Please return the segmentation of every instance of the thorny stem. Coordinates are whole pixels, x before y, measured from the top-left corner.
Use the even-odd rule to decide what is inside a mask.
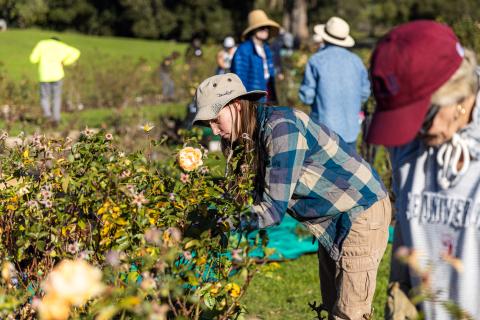
[[[172,295],[168,294],[168,303],[171,309],[175,316],[176,317],[178,317],[178,312],[176,311],[175,307],[171,298],[171,296]]]

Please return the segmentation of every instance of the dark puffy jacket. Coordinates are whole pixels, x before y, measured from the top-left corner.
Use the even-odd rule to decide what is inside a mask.
[[[264,49],[266,54],[270,77],[268,81],[264,79],[263,58],[257,54],[252,40],[248,39],[241,44],[236,51],[232,62],[231,71],[237,74],[242,81],[248,91],[255,90],[265,90],[270,89],[269,93],[272,97],[268,100],[274,100],[274,78],[275,74],[273,61],[271,52],[268,44],[264,44]]]

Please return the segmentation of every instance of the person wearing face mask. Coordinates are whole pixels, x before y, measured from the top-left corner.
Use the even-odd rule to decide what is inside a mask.
[[[390,281],[400,293],[391,293],[392,301],[387,306],[387,317],[396,319],[395,299],[407,295],[411,289],[425,283],[430,284],[430,291],[438,293],[435,300],[429,299],[416,307],[424,313],[426,319],[444,320],[453,318],[442,303],[452,301],[476,320],[480,318],[480,195],[480,113],[479,84],[475,54],[470,50],[463,48],[454,33],[448,26],[432,21],[415,21],[396,27],[378,43],[372,57],[371,70],[373,90],[377,105],[367,137],[368,142],[389,147],[390,158],[393,171],[393,190],[396,197],[396,222],[393,250],[402,253],[414,254],[418,268],[400,263],[396,258],[392,259]],[[428,276],[419,276],[418,270],[428,270]],[[461,265],[465,271],[460,273]]]
[[[371,305],[375,290],[378,267],[387,245],[389,224],[391,219],[391,205],[386,189],[375,170],[364,160],[336,133],[299,110],[289,107],[264,106],[258,102],[267,92],[258,90],[247,90],[237,75],[229,73],[211,77],[203,81],[196,90],[197,113],[193,123],[210,126],[214,134],[222,137],[223,150],[227,159],[227,167],[239,185],[254,174],[255,178],[254,203],[240,220],[239,230],[253,230],[279,224],[287,213],[301,223],[315,236],[319,243],[318,256],[322,303],[329,313],[329,319],[369,319],[372,315]],[[235,150],[240,157],[239,161],[230,161]]]
[[[274,81],[275,77],[275,70],[271,51],[267,42],[269,38],[278,34],[280,26],[275,22],[269,19],[263,10],[252,10],[248,16],[248,26],[242,34],[242,38],[246,39],[237,49],[233,58],[231,67],[231,71],[239,76],[247,90],[262,90],[267,92],[267,96],[262,100],[271,102],[276,101],[275,85]]]

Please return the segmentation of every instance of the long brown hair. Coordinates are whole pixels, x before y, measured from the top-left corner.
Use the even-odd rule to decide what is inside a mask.
[[[255,177],[255,194],[259,195],[263,187],[264,171],[265,164],[264,159],[265,151],[260,143],[259,130],[259,124],[257,120],[258,103],[245,99],[237,100],[240,104],[240,116],[236,117],[232,126],[232,130],[238,130],[235,135],[237,138],[235,142],[226,140],[222,140],[222,149],[224,154],[227,159],[227,173],[233,174],[237,177],[236,184],[242,183],[244,179],[250,179],[253,173]],[[239,161],[231,161],[234,156]]]

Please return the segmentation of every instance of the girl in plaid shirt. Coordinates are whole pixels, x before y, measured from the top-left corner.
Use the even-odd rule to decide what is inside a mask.
[[[241,228],[256,229],[279,224],[286,213],[303,223],[319,241],[319,264],[322,300],[332,319],[364,319],[371,315],[371,305],[375,290],[377,270],[387,244],[391,212],[390,202],[385,188],[375,170],[365,161],[350,146],[331,130],[315,121],[303,112],[287,107],[266,107],[254,102],[264,96],[264,91],[247,91],[238,76],[232,73],[210,77],[201,83],[196,92],[197,111],[194,122],[210,126],[215,134],[221,136],[227,154],[231,154],[235,145],[243,147],[253,158],[253,169],[256,174],[256,202],[251,208],[251,218]]]

